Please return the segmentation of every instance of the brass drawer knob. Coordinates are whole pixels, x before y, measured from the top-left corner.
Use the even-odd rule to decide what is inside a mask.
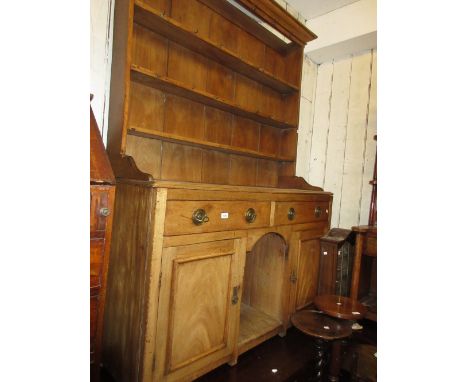
[[[99,212],[101,216],[106,217],[110,215],[110,210],[108,208],[104,207],[102,208],[100,208]]]
[[[255,220],[257,215],[256,214],[255,209],[251,208],[246,209],[245,218],[248,224],[249,223],[253,223]]]
[[[195,225],[201,225],[204,223],[209,221],[209,218],[205,210],[203,209],[197,209],[193,214],[192,216],[192,220]]]
[[[322,214],[322,208],[318,206],[317,206],[314,211],[314,214],[316,218],[320,217]]]
[[[292,221],[293,220],[295,219],[296,213],[295,209],[291,207],[290,209],[289,207],[288,215],[288,219]]]

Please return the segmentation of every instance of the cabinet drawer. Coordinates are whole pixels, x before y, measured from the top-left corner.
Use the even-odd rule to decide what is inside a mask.
[[[90,227],[91,237],[103,237],[106,226],[107,221],[109,216],[111,212],[111,208],[109,204],[109,194],[110,188],[103,186],[92,186],[91,189]]]
[[[276,204],[275,219],[275,225],[292,224],[306,223],[320,221],[327,221],[329,213],[329,202],[279,202]]]
[[[165,227],[164,231],[165,235],[172,235],[198,233],[262,227],[269,225],[271,203],[265,202],[231,201],[227,202],[219,201],[168,201],[166,209]],[[198,225],[193,222],[193,216],[196,211],[203,209],[207,216],[202,223]],[[246,220],[246,213],[249,208],[253,209],[256,216],[253,222],[249,223]]]

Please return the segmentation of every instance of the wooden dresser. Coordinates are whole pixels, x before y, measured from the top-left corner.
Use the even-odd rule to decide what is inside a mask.
[[[110,163],[105,150],[94,115],[91,109],[90,114],[90,228],[90,329],[91,375],[93,381],[99,379],[99,367],[101,359],[101,347],[104,310],[106,295],[106,283],[110,249],[115,189],[115,180]]]
[[[105,366],[117,381],[182,381],[191,380],[226,362],[235,365],[238,355],[277,334],[284,335],[292,312],[312,302],[317,291],[320,250],[319,238],[329,231],[332,195],[295,177],[295,170],[301,78],[304,45],[316,36],[272,0],[236,0],[236,6],[226,0],[122,0],[115,3],[113,53],[109,113],[108,151],[117,180],[115,216],[105,321],[103,358]],[[282,34],[281,38],[271,31],[271,26]]]

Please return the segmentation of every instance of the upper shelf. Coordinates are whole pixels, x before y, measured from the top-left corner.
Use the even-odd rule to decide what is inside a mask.
[[[238,57],[224,47],[215,45],[210,41],[202,37],[195,32],[189,30],[175,20],[162,14],[158,14],[155,9],[139,0],[135,0],[134,19],[135,22],[191,50],[208,57],[234,70],[283,94],[287,94],[298,91],[299,87],[275,77],[264,69],[256,66],[249,62]]]
[[[251,110],[247,110],[229,101],[200,90],[190,88],[179,81],[166,77],[159,76],[149,70],[133,64],[131,67],[131,79],[144,85],[155,88],[160,90],[217,108],[270,126],[285,129],[295,129],[297,126],[286,122],[277,120],[269,116],[263,114],[258,111]]]

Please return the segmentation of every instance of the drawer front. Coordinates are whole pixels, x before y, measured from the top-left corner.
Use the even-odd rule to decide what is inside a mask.
[[[329,202],[279,202],[276,204],[275,217],[275,225],[294,224],[315,222],[328,220],[329,212]]]
[[[165,235],[173,235],[198,233],[253,228],[257,228],[269,226],[271,202],[263,202],[233,201],[226,202],[219,201],[168,201],[166,208],[165,228],[164,231]],[[202,223],[198,225],[193,222],[193,214],[200,209],[204,210],[207,216]],[[249,224],[246,220],[246,213],[249,208],[254,209],[256,217],[254,221]]]
[[[106,229],[106,224],[109,216],[111,212],[111,208],[109,204],[109,190],[111,189],[105,187],[91,186],[90,227],[91,237],[103,237],[104,233]]]

